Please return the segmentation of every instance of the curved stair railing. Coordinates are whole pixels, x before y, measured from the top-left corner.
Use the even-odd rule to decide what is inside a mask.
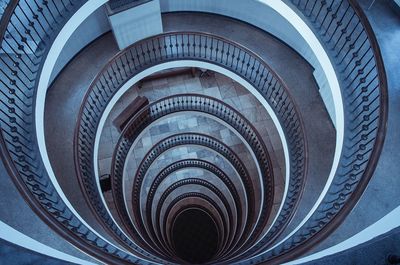
[[[225,220],[222,231],[224,236],[222,240],[224,246],[227,244],[233,234],[228,232],[233,229],[232,225],[232,221],[234,218],[229,203],[227,199],[219,189],[214,185],[208,181],[202,179],[190,178],[186,178],[178,181],[170,185],[164,192],[161,196],[159,201],[158,201],[155,213],[156,217],[155,218],[156,221],[160,221],[161,208],[164,204],[167,197],[175,190],[181,187],[188,185],[198,185],[203,187],[216,194],[219,200],[222,201],[224,208],[227,212],[228,216],[228,220]],[[165,227],[166,220],[165,216],[163,220],[164,225],[161,227],[155,224],[155,230],[162,243],[163,241],[165,246],[167,237]],[[222,215],[221,219],[225,219]],[[220,209],[222,207],[216,206]],[[172,206],[174,204],[169,204]]]
[[[196,60],[221,66],[233,72],[254,86],[269,103],[281,123],[288,145],[290,164],[290,174],[288,194],[281,212],[267,237],[272,242],[289,222],[294,213],[304,185],[306,168],[306,154],[307,154],[302,125],[297,109],[290,96],[288,90],[282,81],[262,59],[249,50],[233,42],[210,34],[194,32],[178,32],[161,34],[136,43],[117,54],[100,72],[91,85],[84,99],[82,106],[76,134],[76,159],[77,165],[81,165],[78,170],[86,173],[87,177],[81,177],[84,189],[89,190],[96,205],[101,205],[100,193],[96,189],[96,180],[94,175],[93,160],[90,155],[94,152],[94,143],[99,123],[103,113],[111,99],[122,85],[138,73],[155,65],[166,62],[184,60]],[[90,133],[90,137],[85,136]]]
[[[149,223],[152,219],[152,207],[157,190],[161,183],[172,174],[180,170],[191,168],[197,168],[205,170],[218,177],[222,181],[229,191],[232,196],[234,201],[237,219],[236,231],[242,228],[242,216],[241,199],[239,194],[234,184],[230,178],[221,169],[209,162],[205,160],[197,159],[183,159],[175,162],[162,169],[156,176],[152,182],[148,193],[146,198],[145,211],[146,217]],[[231,245],[235,240],[235,238],[230,239]],[[245,222],[249,222],[249,212],[248,210],[247,221]],[[148,226],[148,230],[152,231],[152,226]],[[236,239],[240,234],[239,232],[235,235]],[[246,230],[243,234],[247,234]],[[140,206],[140,200],[139,203]]]
[[[207,96],[192,94],[182,94],[168,97],[159,100],[147,106],[137,113],[126,126],[121,133],[121,137],[116,146],[113,157],[112,170],[112,182],[113,192],[118,212],[123,216],[127,216],[124,203],[122,186],[125,162],[135,141],[145,128],[157,120],[171,114],[188,111],[208,114],[213,116],[228,124],[238,132],[245,140],[250,147],[255,156],[257,163],[260,168],[264,192],[262,199],[264,202],[261,209],[259,218],[256,222],[254,230],[246,240],[251,241],[257,238],[259,234],[263,229],[271,211],[274,197],[273,178],[272,168],[268,153],[262,139],[255,128],[239,113],[221,101]],[[146,171],[142,168],[151,164],[144,159],[138,168],[134,181],[132,194],[134,199],[138,197]]]
[[[218,207],[218,204],[208,196],[202,193],[196,192],[188,192],[180,195],[173,199],[166,209],[165,212],[165,216],[169,216],[171,211],[173,207],[181,201],[186,199],[189,198],[199,198],[204,200],[208,202],[218,213],[218,214],[222,221],[222,225],[220,226],[219,231],[224,231],[223,227],[227,227],[227,220],[223,217],[223,213],[220,207]],[[162,224],[161,228],[164,234],[165,238],[167,233],[166,230],[166,226],[167,218],[163,218]],[[207,208],[200,206],[202,205],[194,204],[188,204],[187,207],[194,207],[205,210],[208,212]],[[177,217],[175,216],[171,218],[173,220]],[[210,216],[214,216],[211,214],[210,212]],[[170,245],[169,243],[168,246]]]
[[[305,20],[320,38],[335,66],[339,79],[343,96],[345,124],[344,143],[339,165],[332,183],[322,202],[308,221],[281,244],[251,259],[243,260],[238,264],[254,264],[262,262],[283,263],[307,251],[335,230],[353,208],[361,196],[374,172],[382,149],[386,130],[388,108],[387,95],[387,83],[384,65],[376,37],[365,15],[356,0],[343,0],[339,1],[331,0],[324,1],[314,0],[291,0],[292,6],[302,13]],[[263,249],[264,240],[257,246],[259,254]]]
[[[230,163],[237,173],[238,177],[240,177],[246,192],[248,200],[247,206],[248,210],[247,220],[244,233],[242,235],[243,238],[251,232],[250,229],[256,221],[257,216],[254,210],[254,206],[255,202],[253,197],[255,188],[251,183],[250,176],[245,165],[235,153],[226,145],[213,137],[198,133],[181,133],[173,135],[162,140],[155,144],[151,150],[145,155],[137,171],[140,174],[136,174],[136,179],[143,179],[146,173],[154,161],[161,155],[168,150],[179,146],[194,145],[205,147],[210,149],[222,156]],[[134,212],[139,217],[141,213],[139,191],[140,186],[134,186],[132,193],[132,204]],[[113,185],[121,185],[121,176],[117,176],[113,175]],[[144,231],[144,224],[142,220],[138,218],[139,229]],[[124,200],[123,196],[116,196],[117,204],[124,203],[124,201],[120,202],[119,200]],[[131,221],[126,212],[122,213],[128,223]],[[157,238],[154,230],[150,227],[150,234],[155,238]],[[150,189],[148,200],[150,200],[155,190]],[[151,221],[151,208],[147,208],[150,209],[148,213]],[[229,178],[224,180],[224,182],[229,183]],[[118,195],[122,193],[114,193]]]
[[[91,229],[77,217],[59,195],[47,173],[41,157],[36,137],[35,118],[34,112],[37,83],[43,63],[55,37],[66,22],[86,1],[80,0],[16,1],[9,1],[2,15],[0,23],[0,53],[4,56],[0,56],[0,122],[1,126],[0,145],[1,156],[11,177],[22,195],[36,213],[54,230],[71,243],[88,254],[108,264],[152,264],[143,256],[135,256],[112,244]]]
[[[280,263],[303,253],[329,234],[340,224],[359,199],[373,173],[382,148],[386,128],[387,114],[387,86],[384,68],[378,45],[373,32],[363,12],[356,1],[299,1],[293,0],[294,7],[298,8],[310,22],[329,48],[337,54],[331,55],[342,80],[342,91],[345,96],[345,145],[337,173],[326,197],[310,220],[287,240],[272,251],[268,251],[248,260],[242,260],[242,264],[254,264],[263,262]],[[83,1],[72,1],[60,0],[55,8],[47,9],[56,1],[44,1],[45,5],[39,8],[27,9],[27,13],[19,12],[23,1],[10,1],[2,17],[0,26],[1,52],[5,54],[0,63],[1,85],[0,93],[1,153],[4,162],[17,187],[38,215],[51,227],[80,249],[109,264],[126,263],[147,264],[147,262],[127,254],[105,241],[83,224],[70,210],[57,193],[48,176],[41,160],[36,141],[33,115],[36,79],[47,50],[60,26]],[[235,71],[259,90],[271,104],[282,124],[289,144],[291,166],[305,168],[304,159],[298,165],[296,159],[305,155],[304,137],[299,136],[301,124],[292,102],[288,104],[284,89],[260,60],[247,50],[215,37],[204,37],[208,44],[191,41],[182,34],[175,38],[164,38],[166,45],[143,47],[144,54],[131,50],[132,58],[127,53],[120,57],[118,63],[109,66],[107,75],[101,76],[93,83],[98,86],[90,99],[86,98],[84,111],[87,115],[96,106],[105,104],[118,86],[113,85],[134,75],[141,63],[141,70],[159,62],[153,55],[159,51],[165,61],[193,58],[195,49],[203,48],[195,59],[203,59]],[[284,203],[288,209],[295,208],[302,186],[295,182],[298,176],[291,175],[295,184],[288,197],[291,203]],[[95,130],[97,126],[96,116],[83,121],[80,126]],[[284,228],[294,211],[287,210],[278,223],[280,228]],[[21,25],[17,34],[7,38],[13,27],[12,21]],[[262,247],[272,240],[258,242],[257,252],[264,251]],[[146,44],[147,39],[138,44]],[[121,80],[112,76],[119,75]]]

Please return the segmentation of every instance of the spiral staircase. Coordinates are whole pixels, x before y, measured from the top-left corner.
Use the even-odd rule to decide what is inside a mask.
[[[400,260],[398,229],[400,223],[399,160],[400,52],[400,19],[395,1],[340,0],[224,1],[160,0],[163,32],[143,38],[122,49],[118,46],[107,19],[105,6],[115,9],[153,1],[53,0],[8,0],[0,2],[0,113],[1,239],[0,264],[332,264],[397,264]]]

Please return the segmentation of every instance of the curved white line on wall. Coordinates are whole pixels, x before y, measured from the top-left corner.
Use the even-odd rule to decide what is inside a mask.
[[[321,95],[336,128],[336,144],[334,157],[329,175],[326,183],[319,197],[307,215],[297,227],[285,239],[274,245],[274,247],[282,243],[302,227],[315,211],[330,187],[339,164],[344,138],[344,115],[342,97],[338,80],[333,65],[323,47],[313,32],[297,13],[282,1],[276,0],[204,0],[200,1],[194,0],[166,0],[161,2],[163,12],[187,11],[207,12],[226,16],[241,20],[260,28],[286,42],[289,46],[297,51],[313,65],[316,70],[315,77],[321,89]],[[296,37],[291,36],[292,33]]]
[[[306,257],[302,258],[284,264],[287,264],[285,265],[300,264],[322,258],[323,257],[335,254],[354,247],[361,244],[373,239],[378,236],[386,233],[400,226],[399,222],[400,218],[400,206],[399,206],[379,220],[360,232],[353,236],[338,244]]]
[[[125,205],[129,217],[135,228],[138,229],[135,224],[134,220],[132,216],[133,209],[131,204],[129,204],[130,199],[126,193],[127,190],[126,185],[131,185],[131,182],[128,183],[124,181],[122,183],[123,197]],[[123,174],[123,178],[128,171],[130,158],[139,139],[140,140],[145,132],[143,130],[136,138],[129,151],[127,157],[125,161],[128,161],[124,165]],[[234,172],[236,177],[238,178],[237,181],[242,189],[241,190],[243,195],[243,199],[244,205],[248,205],[248,200],[246,192],[244,192],[244,185],[240,177],[238,172],[233,168],[232,169]],[[216,118],[212,117],[211,115],[205,114],[200,114],[193,111],[188,111],[184,113],[191,113],[195,115],[203,115],[208,118],[216,120],[219,122],[221,121]],[[168,115],[157,120],[156,122],[161,122],[168,119],[170,115],[174,115],[174,113]],[[243,220],[247,216],[248,212],[247,206],[243,215]],[[210,148],[204,147],[205,149],[209,149],[209,151],[218,154],[214,149]],[[229,162],[224,156],[220,157],[227,163],[229,164]],[[141,218],[144,219],[145,217],[141,211]],[[241,231],[240,236],[242,235],[243,231]],[[101,131],[97,132],[101,135]],[[144,183],[142,183],[142,187],[144,187]],[[146,231],[148,231],[148,227],[146,227]],[[96,175],[99,176],[100,174]]]
[[[133,220],[134,220],[131,212],[133,211],[131,206],[129,205],[129,201],[125,193],[126,189],[125,185],[126,185],[124,180],[123,183],[123,195],[125,206],[127,209],[128,215],[135,228],[138,229]],[[235,174],[239,179],[238,180],[243,189],[244,189],[244,185],[241,179],[240,178],[239,173],[233,167],[233,170]],[[205,149],[216,154],[218,154],[214,149],[207,147],[202,147]],[[134,144],[129,151],[126,161],[130,160],[129,159],[129,156],[132,154]],[[248,200],[247,197],[246,193],[244,191],[244,205],[247,205]],[[243,218],[244,220],[247,215],[248,211],[247,207],[243,214]],[[224,163],[230,164],[230,163],[226,158],[222,156],[221,158],[226,162]],[[126,173],[127,163],[125,163],[123,172]],[[141,218],[144,219],[144,216],[142,211],[141,214]],[[141,132],[137,138],[138,139],[140,139]],[[243,233],[243,229],[240,234],[240,237]],[[148,227],[146,227],[146,231],[148,231]],[[142,182],[142,188],[144,184]],[[189,145],[191,144],[187,145],[185,146],[191,146]],[[253,228],[252,232],[255,229]],[[173,115],[175,114],[171,114],[169,115]],[[245,242],[241,243],[244,244]],[[137,142],[136,139],[135,142]],[[176,148],[178,147],[173,147]]]
[[[333,97],[335,109],[336,125],[336,143],[334,159],[330,173],[324,188],[321,193],[316,202],[305,218],[303,220],[292,232],[279,242],[264,252],[256,256],[257,257],[283,243],[299,230],[310,218],[314,213],[327,193],[332,182],[339,164],[340,156],[342,151],[344,136],[344,114],[342,97],[338,80],[332,64],[322,45],[312,31],[305,23],[291,8],[281,1],[263,0],[259,0],[268,5],[288,20],[303,37],[313,50],[317,57],[325,72]]]
[[[343,143],[344,121],[342,98],[337,78],[329,58],[317,38],[304,22],[291,8],[281,1],[265,0],[259,0],[259,1],[272,8],[287,20],[303,37],[310,46],[318,59],[319,63],[323,66],[324,71],[333,95],[336,116],[335,121],[337,133],[335,154],[332,168],[327,182],[319,198],[307,216],[292,233],[278,244],[280,244],[299,229],[311,216],[315,211],[326,193],[332,181],[338,165]],[[45,97],[50,77],[51,70],[54,66],[57,58],[68,39],[79,25],[93,12],[108,0],[91,0],[76,12],[63,28],[53,44],[50,50],[43,67],[39,81],[35,108],[37,138],[39,149],[46,169],[52,182],[60,196],[66,204],[69,209],[88,227],[97,235],[101,237],[78,214],[67,199],[61,188],[57,182],[48,157],[44,135],[44,107]]]
[[[97,264],[78,258],[55,249],[48,246],[40,242],[35,240],[13,228],[0,220],[0,238],[1,238],[11,243],[22,247],[41,254],[46,256],[51,257],[73,263],[85,265],[97,265]]]
[[[115,245],[102,236],[83,219],[68,200],[58,182],[50,162],[46,147],[45,136],[44,122],[45,100],[47,91],[49,84],[52,71],[61,52],[70,37],[83,21],[99,8],[105,4],[108,0],[90,0],[77,10],[60,31],[53,43],[48,53],[43,65],[39,80],[36,98],[35,115],[36,134],[39,150],[45,167],[51,181],[58,194],[69,209],[80,221],[83,224],[97,236],[112,246],[125,252],[130,252],[123,248]],[[120,230],[129,238],[121,228]],[[114,223],[118,226],[118,225],[113,218]],[[130,255],[137,257],[133,254]]]
[[[223,126],[227,128],[239,138],[241,142],[246,148],[252,157],[252,161],[257,161],[254,151],[244,137],[233,127],[228,123],[221,119],[213,116],[213,115],[205,113],[201,113],[194,111],[184,111],[177,113],[171,113],[165,116],[158,120],[159,122],[172,116],[178,114],[187,114],[198,115],[206,117],[215,121],[223,124]],[[255,162],[254,163],[257,170],[258,178],[259,183],[255,183],[261,188],[260,198],[264,198],[264,186],[262,185],[263,181],[261,168],[259,163]],[[137,142],[146,131],[142,131],[136,138],[134,143],[131,146],[127,154],[125,161],[128,161],[132,154],[135,146]],[[129,205],[129,200],[128,200],[125,192],[130,189],[126,187],[126,182],[122,180],[123,199],[124,197],[125,207],[128,209],[131,209]],[[128,214],[132,223],[135,224],[134,220],[131,214],[128,210]],[[128,164],[125,162],[123,172],[127,172],[127,168]],[[261,216],[261,211],[258,211],[258,217],[256,221],[257,223]],[[260,210],[263,206],[264,202],[262,199],[260,202]],[[191,66],[180,66],[183,67],[201,67],[193,65]],[[224,157],[223,159],[229,164],[231,164]],[[100,174],[96,174],[96,179],[98,179]],[[253,232],[255,227],[250,231]],[[235,171],[239,177],[239,173]],[[102,131],[99,131],[100,136]],[[213,152],[215,150],[209,149]],[[163,70],[169,69],[168,67]],[[142,183],[142,189],[144,184]],[[202,67],[204,69],[208,68]],[[203,95],[202,93],[198,95]],[[123,179],[125,176],[123,174]],[[246,201],[247,204],[247,198]],[[138,228],[134,225],[138,229]]]
[[[193,60],[178,60],[180,61],[175,61],[159,64],[149,68],[139,73],[126,82],[116,93],[112,98],[105,109],[99,122],[98,128],[96,133],[94,149],[94,166],[98,188],[100,191],[100,185],[98,167],[98,149],[99,149],[101,133],[105,124],[106,120],[114,106],[127,90],[140,80],[149,75],[166,69],[178,67],[195,67],[207,69],[214,71],[229,77],[237,82],[247,89],[253,96],[255,96],[267,111],[271,118],[279,134],[284,153],[285,161],[285,185],[283,198],[286,198],[289,186],[290,174],[290,169],[289,152],[284,132],[278,119],[275,113],[266,100],[251,84],[239,76],[227,69],[210,63]],[[276,221],[284,205],[284,200],[282,200],[276,216],[271,225],[271,228]]]

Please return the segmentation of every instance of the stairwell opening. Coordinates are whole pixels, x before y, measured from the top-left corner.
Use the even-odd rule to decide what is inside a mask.
[[[173,222],[171,236],[173,248],[179,258],[191,264],[203,264],[212,260],[218,251],[219,232],[217,227],[211,216],[199,209],[193,208],[184,211],[177,216]]]

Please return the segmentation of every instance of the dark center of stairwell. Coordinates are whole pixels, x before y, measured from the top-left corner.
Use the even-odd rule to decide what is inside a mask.
[[[208,262],[214,257],[218,250],[218,230],[212,218],[208,214],[201,210],[193,208],[186,210],[179,214],[173,222],[172,230],[171,232],[174,249],[178,257],[191,264],[202,264]]]

